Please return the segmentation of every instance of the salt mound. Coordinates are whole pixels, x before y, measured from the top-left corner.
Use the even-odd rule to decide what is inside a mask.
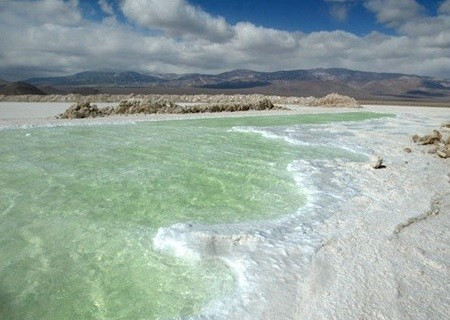
[[[353,98],[348,96],[341,95],[339,94],[333,93],[324,97],[317,99],[312,100],[310,106],[336,107],[347,107],[356,108],[360,107],[359,103]]]

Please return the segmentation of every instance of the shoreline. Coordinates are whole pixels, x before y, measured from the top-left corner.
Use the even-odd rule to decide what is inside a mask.
[[[350,162],[335,160],[303,161],[295,162],[289,167],[297,168],[299,186],[307,187],[311,196],[306,206],[299,209],[297,214],[284,220],[258,224],[230,235],[219,228],[206,228],[194,225],[193,229],[178,225],[167,228],[155,238],[159,249],[169,253],[183,248],[182,252],[201,255],[210,242],[216,247],[227,249],[218,255],[237,276],[240,292],[236,300],[213,301],[201,315],[191,319],[293,319],[445,319],[450,309],[449,298],[450,289],[445,285],[449,280],[450,253],[447,246],[450,240],[450,192],[446,191],[450,182],[450,167],[448,161],[426,153],[427,148],[413,143],[410,136],[415,133],[425,133],[445,122],[448,113],[426,110],[422,114],[404,113],[391,118],[315,126],[310,128],[317,135],[325,134],[332,144],[369,154],[377,154],[385,158],[387,168],[375,170],[366,162]],[[324,218],[320,223],[306,223],[305,218],[317,215]],[[241,259],[242,252],[250,252],[248,259]],[[404,147],[412,147],[413,153],[404,153]]]
[[[89,125],[120,124],[157,121],[184,120],[211,118],[258,116],[287,115],[345,112],[355,112],[368,111],[363,108],[342,108],[304,107],[293,105],[284,105],[291,110],[274,110],[252,111],[221,112],[211,113],[174,114],[122,115],[116,115],[104,117],[77,119],[56,119],[56,115],[65,111],[72,103],[28,103],[0,103],[0,129],[15,128],[25,128],[55,126]],[[50,104],[55,104],[54,108],[49,108],[37,109]],[[114,105],[116,104],[102,103],[98,106]],[[186,103],[183,105],[190,105]]]
[[[319,228],[324,242],[315,254],[310,267],[310,273],[299,290],[302,301],[297,312],[298,319],[444,319],[450,310],[449,287],[445,285],[450,280],[450,253],[447,246],[450,239],[449,231],[450,201],[450,167],[448,159],[441,159],[426,153],[427,147],[414,145],[411,140],[412,132],[426,132],[433,128],[443,130],[438,126],[449,118],[445,112],[400,115],[384,124],[382,128],[374,130],[368,126],[368,133],[361,130],[356,131],[359,143],[386,159],[386,169],[374,170],[363,164],[348,164],[345,169],[346,175],[361,193],[351,197]],[[408,154],[403,151],[404,146],[412,148],[412,153]]]
[[[316,236],[310,244],[302,238],[305,228],[300,216],[284,219],[284,224],[270,223],[261,231],[258,227],[220,238],[216,228],[204,230],[201,226],[185,231],[182,244],[193,251],[211,240],[226,251],[221,257],[235,272],[241,285],[248,285],[249,291],[243,292],[236,310],[224,309],[237,301],[224,300],[211,302],[200,315],[191,319],[220,319],[227,318],[280,320],[291,319],[443,319],[450,311],[450,289],[446,285],[450,278],[450,253],[448,247],[450,240],[450,191],[450,161],[426,153],[426,147],[413,144],[411,135],[428,133],[450,119],[448,112],[443,108],[365,105],[362,109],[306,107],[291,107],[292,111],[254,111],[208,114],[126,116],[90,119],[60,120],[50,118],[0,119],[0,129],[74,125],[96,125],[208,118],[356,112],[396,113],[396,118],[322,125],[313,127],[318,138],[328,137],[333,144],[348,148],[361,147],[369,154],[377,154],[385,159],[386,169],[372,170],[367,163],[337,161],[293,162],[292,167],[309,174],[297,177],[300,185],[312,180],[316,185],[308,185],[308,189],[315,190],[307,207],[298,211],[325,214],[322,223],[309,226],[307,230]],[[253,262],[241,265],[232,259],[251,250]],[[408,155],[402,150],[408,146],[414,151]],[[168,232],[167,238],[181,234]],[[176,230],[176,226],[171,226],[168,231]]]
[[[411,107],[407,106],[387,105],[364,105],[360,108],[330,107],[314,107],[289,104],[284,104],[289,110],[240,111],[234,112],[201,113],[191,114],[177,114],[117,115],[105,117],[78,119],[56,119],[57,115],[65,111],[73,103],[69,102],[0,102],[0,130],[9,129],[24,129],[42,127],[74,126],[81,125],[97,125],[120,124],[157,121],[184,120],[210,118],[263,116],[280,115],[320,114],[327,113],[358,112],[393,113],[427,112],[434,109],[442,111],[446,108],[434,108],[423,106],[415,106]],[[99,107],[112,106],[118,105],[116,103],[96,103]],[[184,105],[190,105],[195,103],[184,103]]]
[[[299,184],[312,192],[310,201],[293,217],[239,231],[232,235],[218,237],[222,229],[203,230],[202,226],[187,230],[177,225],[168,228],[156,238],[158,244],[174,241],[188,252],[201,253],[211,240],[217,247],[229,250],[219,255],[237,276],[240,291],[237,299],[214,301],[206,307],[202,314],[191,319],[223,319],[227,318],[277,320],[293,319],[445,319],[450,309],[448,288],[450,256],[447,246],[450,240],[450,192],[446,191],[450,182],[450,167],[448,161],[426,153],[426,147],[416,145],[410,140],[413,133],[426,133],[448,119],[445,110],[406,110],[395,118],[322,125],[313,128],[315,134],[328,133],[330,138],[336,134],[335,144],[351,149],[355,147],[363,148],[367,154],[378,154],[385,158],[387,167],[376,171],[367,163],[333,160],[292,163],[305,173],[298,178]],[[305,224],[304,218],[310,215],[325,216],[322,223]],[[239,260],[242,252],[250,252],[248,259]],[[411,154],[404,153],[403,148],[408,146],[414,150]],[[170,244],[164,251],[171,252]],[[387,108],[391,112],[399,109]]]

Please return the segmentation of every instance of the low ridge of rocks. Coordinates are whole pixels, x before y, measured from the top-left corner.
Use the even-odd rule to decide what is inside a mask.
[[[88,102],[85,102],[81,103],[75,104],[70,107],[63,113],[57,116],[56,118],[61,119],[73,119],[90,118],[101,117],[105,115],[103,110],[98,108],[96,105],[92,105]]]
[[[63,113],[56,117],[59,119],[76,119],[102,117],[114,115],[150,114],[184,114],[188,113],[227,112],[258,110],[287,110],[284,107],[276,106],[268,99],[264,99],[256,102],[244,103],[212,104],[205,104],[189,106],[183,106],[170,101],[160,100],[137,100],[123,101],[116,107],[111,107],[99,108],[89,102],[84,102],[75,104],[70,107]]]
[[[216,95],[208,95],[204,94],[198,95],[160,95],[156,94],[146,95],[138,95],[134,94],[126,95],[97,94],[93,95],[70,94],[62,95],[54,95],[54,94],[42,96],[34,95],[24,95],[12,96],[0,95],[0,101],[15,102],[72,102],[76,103],[85,102],[96,102],[115,103],[123,101],[139,100],[144,101],[175,101],[179,103],[197,103],[220,104],[233,104],[254,103],[266,99],[270,100],[273,104],[296,105],[314,107],[314,106],[329,107],[337,107],[360,108],[360,104],[353,98],[335,93],[333,93],[321,98],[309,97],[299,97],[273,96],[258,94],[238,94],[228,95],[224,94]]]

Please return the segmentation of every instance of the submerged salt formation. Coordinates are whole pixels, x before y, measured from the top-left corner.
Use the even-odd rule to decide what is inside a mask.
[[[115,107],[98,108],[96,105],[92,105],[88,102],[80,103],[73,105],[57,118],[64,119],[91,118],[115,115],[148,114],[179,114],[194,113],[217,112],[229,112],[255,110],[284,110],[287,108],[273,105],[270,100],[265,99],[257,102],[225,104],[212,104],[188,106],[181,106],[170,101],[156,100],[138,100],[124,101],[120,102],[119,106]]]
[[[102,102],[115,103],[127,100],[153,100],[176,101],[180,103],[212,103],[216,104],[255,103],[262,100],[267,99],[276,104],[288,104],[306,106],[341,107],[358,108],[362,106],[354,99],[348,96],[333,93],[321,98],[311,97],[298,97],[272,96],[259,94],[211,95],[202,94],[200,95],[160,95],[156,94],[146,95],[137,95],[133,94],[125,95],[98,94],[85,96],[78,94],[56,95],[47,95],[43,96],[33,95],[9,96],[0,95],[0,101],[15,102],[73,102],[77,103],[82,102]]]

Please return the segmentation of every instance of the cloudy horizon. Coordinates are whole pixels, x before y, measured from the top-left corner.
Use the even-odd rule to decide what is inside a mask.
[[[136,71],[146,73],[217,73],[234,69],[249,69],[267,71],[337,67],[364,71],[393,72],[450,78],[450,1],[382,0],[323,0],[305,1],[301,4],[286,0],[275,2],[261,1],[256,7],[248,1],[241,0],[241,4],[232,0],[226,2],[194,0],[65,0],[3,0],[0,5],[0,78],[13,81],[32,77],[65,75],[90,70]],[[273,15],[266,18],[269,11]]]

